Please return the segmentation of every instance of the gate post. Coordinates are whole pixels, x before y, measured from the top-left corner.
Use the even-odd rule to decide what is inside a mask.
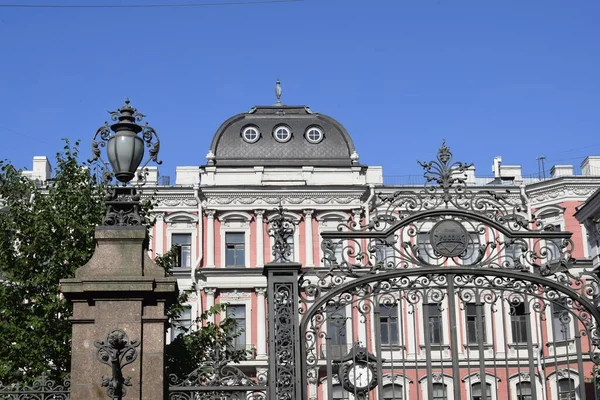
[[[268,314],[269,372],[268,376],[270,400],[300,400],[301,396],[300,340],[299,335],[298,274],[302,264],[290,262],[274,262],[265,264],[263,271],[267,278],[268,304]]]
[[[89,262],[77,270],[74,278],[61,280],[61,290],[73,307],[72,325],[71,400],[129,399],[134,400],[164,400],[166,384],[164,356],[167,318],[165,314],[167,303],[176,299],[178,291],[175,278],[165,276],[164,270],[154,263],[146,253],[146,226],[101,226],[96,228],[95,237],[97,244],[96,250]]]

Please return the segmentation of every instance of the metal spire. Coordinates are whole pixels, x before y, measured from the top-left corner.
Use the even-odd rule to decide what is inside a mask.
[[[281,100],[281,96],[282,92],[280,84],[281,84],[279,77],[276,82],[275,95],[276,93],[276,104],[274,105],[278,106],[282,105]]]

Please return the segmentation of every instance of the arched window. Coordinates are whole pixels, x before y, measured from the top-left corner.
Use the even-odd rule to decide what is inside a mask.
[[[476,383],[471,386],[471,399],[474,400],[490,400],[492,399],[491,392],[491,385],[487,383],[485,385],[485,394],[482,393],[482,388],[481,383]]]
[[[383,399],[386,400],[403,400],[404,398],[403,388],[401,385],[395,384],[390,384],[392,385],[388,385],[384,386],[383,391]]]
[[[516,388],[517,396],[517,400],[531,400],[532,398],[532,390],[531,383],[529,382],[519,382],[521,383],[517,383]]]
[[[576,396],[575,385],[573,380],[568,378],[563,378],[558,381],[559,395],[559,400],[576,400]]]
[[[433,390],[432,395],[433,393],[432,399],[435,400],[443,400],[447,399],[447,388],[445,384],[439,383],[434,383],[433,386]]]

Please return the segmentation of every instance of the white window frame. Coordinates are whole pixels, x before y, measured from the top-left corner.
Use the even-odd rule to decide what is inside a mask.
[[[449,339],[450,336],[448,330],[450,326],[448,300],[447,296],[445,296],[441,303],[443,309],[441,312],[442,321],[441,338],[441,343],[437,344],[430,343],[430,346],[435,347],[441,347],[445,350],[450,348]],[[418,304],[414,307],[418,309],[418,315],[421,322],[419,329],[419,345],[421,349],[421,358],[427,357],[424,350],[425,346],[425,329],[424,325],[426,322],[424,318],[425,315],[424,310],[424,305],[429,304],[439,304],[437,303],[433,303],[431,299],[428,298]],[[439,351],[432,351],[432,356],[439,357]]]
[[[542,207],[535,212],[535,216],[543,222],[544,229],[551,225],[555,226],[559,226],[561,232],[565,232],[566,228],[566,224],[564,216],[565,208],[555,205],[548,205]],[[545,245],[548,246],[548,244]]]
[[[220,267],[225,268],[250,268],[250,254],[251,250],[250,243],[250,234],[251,236],[250,221],[252,220],[252,216],[247,213],[239,211],[231,211],[219,215],[218,218],[220,222],[220,242],[221,246],[220,251],[221,263]],[[226,265],[226,233],[243,233],[245,247],[244,255],[245,263],[244,267],[230,267]]]
[[[341,345],[347,346],[348,351],[352,345],[352,334],[353,314],[353,303],[344,305],[344,313],[346,320],[345,324],[345,329],[346,343]],[[327,324],[329,316],[327,312],[327,308],[325,308],[325,323],[322,324],[321,329],[325,334],[324,338],[328,334],[327,329]],[[320,347],[320,352],[322,353],[326,347],[326,339],[322,339]]]
[[[491,400],[500,400],[496,398],[497,388],[497,383],[500,379],[490,374],[486,373],[485,378],[483,382],[481,380],[478,372],[474,372],[462,380],[465,384],[467,395],[466,399],[472,400],[472,385],[477,383],[490,384],[491,386]]]
[[[446,393],[449,400],[453,398],[454,389],[453,380],[451,376],[443,373],[441,380],[438,381],[432,378],[434,382],[432,383],[441,383],[446,385]],[[428,392],[427,376],[424,376],[418,380],[421,387],[422,395],[422,399],[429,399]]]
[[[252,125],[248,125],[243,128],[242,133],[242,137],[245,142],[251,144],[255,143],[259,140],[261,135],[260,131],[257,126]],[[257,135],[256,139],[251,140],[246,137],[246,133],[250,130],[254,130],[255,131]]]
[[[518,350],[526,350],[524,343],[517,343],[513,342],[512,321],[510,313],[511,309],[511,305],[507,297],[501,299],[504,303],[503,308],[504,306],[504,321],[506,321],[506,334],[507,346],[513,350],[517,350],[517,355],[519,355]],[[538,326],[537,321],[535,317],[537,311],[529,310],[529,319],[531,330],[530,334],[532,339],[532,345],[536,350],[539,346],[537,333],[540,327]],[[525,296],[526,307],[530,307],[529,303],[530,297]],[[521,349],[521,345],[523,348]]]
[[[494,315],[491,308],[491,305],[483,301],[479,301],[483,307],[483,322],[485,325],[485,339],[484,346],[488,347],[493,345],[493,341],[492,338],[495,333],[492,326],[492,318],[489,318]],[[463,322],[463,325],[465,328],[462,333],[463,346],[467,347],[475,347],[478,345],[476,344],[469,343],[468,339],[467,316],[467,304],[474,304],[474,302],[463,302],[460,299],[458,304],[464,305],[464,310],[460,310],[461,307],[457,307],[461,314],[460,318]]]
[[[549,354],[553,356],[556,355],[562,355],[575,350],[575,344],[576,328],[578,324],[577,316],[571,310],[567,309],[570,313],[571,321],[569,322],[570,334],[571,337],[567,339],[563,339],[559,337],[555,337],[554,327],[553,302],[549,301],[546,305],[546,307],[544,311],[546,319],[546,327],[549,334],[549,339],[551,339],[548,344],[549,350]],[[554,343],[560,343],[558,346]]]
[[[547,378],[549,382],[550,390],[550,399],[559,400],[559,394],[557,390],[558,385],[557,381],[564,379],[572,379],[574,383],[576,398],[578,400],[581,398],[581,392],[580,379],[578,374],[576,370],[569,368],[569,374],[566,376],[564,376],[564,372],[558,373],[556,370],[549,374]]]
[[[245,328],[244,326],[246,337],[246,350],[249,350],[248,346],[252,346],[256,347],[257,343],[252,343],[252,317],[253,313],[252,304],[252,297],[250,292],[239,292],[235,289],[230,291],[226,290],[220,290],[219,300],[218,304],[241,305],[245,305]],[[227,318],[226,307],[220,313],[221,321]],[[245,297],[238,297],[237,293],[243,293]]]
[[[284,216],[291,218],[295,224],[295,228],[293,236],[293,252],[291,261],[300,263],[300,245],[299,247],[300,240],[299,223],[301,219],[300,215],[290,212],[284,212]],[[274,244],[274,238],[269,235],[270,241],[270,245],[269,247],[271,250],[265,258],[271,261],[275,261],[272,253],[272,249]],[[277,214],[273,213],[267,217],[267,226],[266,231],[268,232],[271,222],[276,216]]]
[[[324,133],[322,129],[322,128],[312,125],[314,126],[310,126],[306,129],[305,136],[306,140],[310,143],[313,144],[317,144],[324,140]],[[319,139],[317,140],[310,139],[309,134],[312,130],[316,130],[320,135],[319,134]]]
[[[524,377],[519,378],[519,373],[512,375],[509,379],[510,400],[518,400],[517,393],[517,384],[524,382],[528,382],[532,384],[532,390],[536,390],[537,398],[542,399],[542,390],[543,389],[538,376],[537,375],[533,377],[533,382],[531,379],[527,379],[523,378]]]
[[[198,221],[198,216],[187,212],[180,211],[168,214],[164,218],[164,220],[167,225],[166,232],[167,246],[168,252],[172,247],[172,234],[191,234],[191,244],[190,248],[191,258],[191,264],[190,269],[195,270],[197,259],[197,251],[198,231],[197,227]]]
[[[293,136],[292,131],[288,126],[284,125],[278,125],[274,127],[272,134],[275,140],[280,143],[285,143],[290,141],[292,137]],[[288,134],[287,138],[283,140],[278,138],[277,135],[277,131],[279,130],[282,129],[286,130]]]
[[[405,376],[400,374],[395,375],[387,374],[382,375],[382,387],[385,389],[386,386],[394,385],[398,385],[402,387],[402,391],[403,399],[406,400],[410,399],[410,389],[412,385],[413,381]],[[383,398],[383,392],[380,397]]]
[[[197,327],[196,323],[195,321],[198,315],[198,306],[196,301],[191,301],[182,305],[187,306],[185,307],[189,306],[190,311],[191,315],[191,325],[190,332],[196,331]],[[172,341],[171,337],[172,327],[167,328],[166,336],[167,340],[166,341],[167,344],[171,343]],[[196,300],[194,299],[189,299],[192,300]]]

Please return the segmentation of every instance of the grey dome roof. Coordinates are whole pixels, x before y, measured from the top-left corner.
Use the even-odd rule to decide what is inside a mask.
[[[224,122],[215,133],[210,149],[212,154],[208,155],[209,163],[219,166],[348,166],[356,164],[357,158],[353,142],[345,128],[336,120],[326,115],[314,113],[306,106],[290,106],[277,105],[254,107],[248,112],[235,115]],[[286,127],[293,133],[291,139],[284,143],[277,141],[273,135],[274,128],[282,125]],[[256,127],[260,134],[259,139],[253,143],[246,142],[241,134],[247,126]],[[304,135],[310,127],[318,127],[323,133],[323,139],[317,143],[310,143]]]

